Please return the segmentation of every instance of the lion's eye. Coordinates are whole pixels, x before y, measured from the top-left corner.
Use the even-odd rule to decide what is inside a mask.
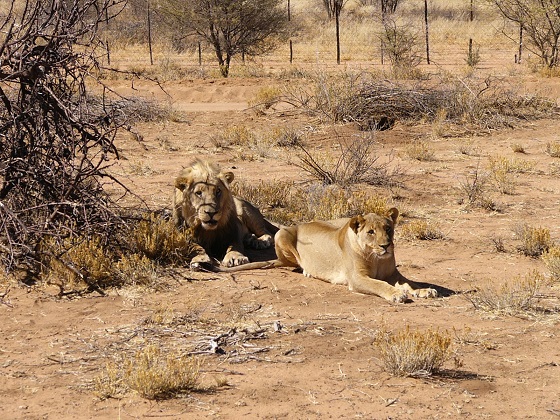
[[[220,197],[222,193],[221,189],[217,189],[215,195],[216,193],[216,197]]]
[[[375,230],[371,229],[367,232],[369,235],[373,235],[375,234]]]
[[[202,191],[198,190],[200,191],[195,191],[195,195],[199,197],[203,196],[202,195]]]

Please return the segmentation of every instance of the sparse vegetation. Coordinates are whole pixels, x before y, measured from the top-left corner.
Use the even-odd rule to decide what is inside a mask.
[[[408,325],[405,329],[394,332],[383,329],[377,333],[375,343],[381,354],[380,358],[386,371],[395,376],[425,377],[438,373],[446,362],[452,358],[453,352],[452,340],[449,332],[442,332],[431,328],[424,331],[416,330],[412,331]]]
[[[425,141],[418,141],[411,144],[406,148],[406,152],[409,157],[416,160],[421,161],[435,161],[435,154],[432,147]]]
[[[117,21],[98,15],[102,37],[91,36],[92,25],[84,19],[84,38],[51,36],[49,16],[60,8],[92,6],[87,16],[95,18],[105,5],[119,6],[120,1],[20,1],[0,0],[0,307],[3,318],[3,394],[22,396],[2,401],[4,417],[79,417],[94,410],[102,417],[267,417],[289,412],[295,417],[456,416],[545,418],[555,414],[556,352],[560,283],[557,212],[560,145],[554,122],[559,119],[555,93],[559,66],[543,71],[525,36],[522,47],[518,25],[501,24],[491,2],[471,2],[475,19],[470,22],[468,1],[428,1],[432,65],[415,66],[423,57],[423,2],[346,0],[341,23],[341,65],[335,64],[334,22],[326,20],[320,0],[287,1],[297,31],[272,54],[259,57],[239,49],[224,81],[214,49],[162,14],[163,1],[129,0]],[[190,271],[188,263],[194,248],[189,231],[177,230],[168,217],[174,175],[194,158],[208,159],[235,173],[232,190],[258,207],[273,222],[285,225],[399,208],[395,259],[402,273],[437,290],[440,298],[395,304],[302,276],[285,268],[228,274]],[[20,15],[24,5],[43,9],[31,27]],[[251,261],[274,258],[273,249],[246,251]],[[454,346],[459,346],[470,366],[462,370]],[[9,37],[16,32],[31,35],[23,45]],[[512,227],[527,221],[551,228],[522,226],[512,236]],[[382,48],[379,28],[394,38]],[[70,60],[94,49],[92,61]],[[493,382],[492,360],[504,365]],[[386,379],[390,376],[436,378],[428,380]],[[286,2],[281,1],[282,19],[287,21]],[[496,27],[511,35],[509,40],[496,33]],[[73,18],[69,15],[58,23],[63,28]],[[467,40],[474,40],[465,61]],[[503,314],[524,319],[496,319]],[[64,396],[60,404],[43,403]],[[318,371],[316,356],[327,369]],[[290,398],[273,398],[287,390]],[[82,87],[94,88],[82,98]],[[121,187],[121,175],[132,190]],[[91,401],[91,391],[104,401]],[[70,38],[79,42],[67,50]]]
[[[191,236],[188,231],[184,232],[179,231],[172,220],[167,220],[155,215],[151,215],[148,219],[140,221],[130,234],[132,249],[136,252],[148,258],[161,264],[176,264],[181,265],[187,263],[192,255],[196,246]]]
[[[55,238],[47,239],[42,245],[44,258],[42,278],[48,283],[58,286],[61,294],[86,291],[96,291],[103,294],[105,289],[112,287],[120,287],[128,285],[137,285],[152,286],[156,285],[158,268],[165,265],[184,265],[189,262],[195,248],[194,242],[188,232],[180,232],[171,221],[165,220],[158,216],[153,215],[145,220],[141,220],[127,233],[119,232],[126,238],[121,238],[122,243],[126,243],[128,248],[117,250],[102,241],[100,237],[78,237],[58,242]]]
[[[492,78],[481,80],[475,78],[461,79],[442,77],[442,80],[427,80],[415,83],[412,87],[408,84],[402,82],[379,80],[375,74],[346,72],[342,74],[327,76],[323,73],[316,74],[306,86],[296,85],[287,86],[283,99],[291,104],[305,109],[328,121],[335,122],[352,121],[363,122],[373,118],[385,117],[393,121],[441,121],[441,108],[445,109],[446,122],[467,126],[462,131],[476,131],[509,127],[520,121],[542,118],[552,115],[558,107],[546,97],[518,94],[514,88],[505,85]]]
[[[550,247],[542,253],[542,258],[546,266],[550,273],[552,280],[556,282],[560,281],[560,247],[556,245]]]
[[[552,157],[560,157],[560,142],[548,142],[546,146],[546,153]]]
[[[478,165],[477,168],[465,177],[460,183],[460,189],[466,198],[466,205],[474,207],[478,207],[493,211],[498,210],[498,205],[489,197],[488,192],[489,175],[480,171]]]
[[[538,227],[533,227],[525,224],[516,229],[516,234],[521,243],[518,247],[519,252],[526,256],[535,257],[540,257],[545,252],[549,250],[553,245],[550,234],[550,230],[548,228]]]
[[[175,350],[163,351],[158,346],[148,345],[142,349],[137,351],[133,358],[124,360],[119,364],[111,363],[107,364],[103,373],[95,378],[94,387],[96,393],[101,399],[121,397],[130,391],[135,391],[143,398],[157,400],[171,398],[197,389],[199,382],[200,360],[192,356],[186,356]]]
[[[302,169],[315,179],[326,185],[338,185],[346,187],[356,184],[364,184],[389,187],[397,186],[403,175],[399,168],[391,168],[389,163],[379,163],[379,157],[374,155],[373,149],[376,144],[374,135],[368,134],[346,142],[339,141],[340,153],[337,157],[331,154],[313,154],[305,147],[300,145],[299,162],[293,163]]]
[[[59,243],[53,238],[45,241],[43,245],[45,252],[44,270],[47,283],[58,286],[61,293],[82,289],[85,285],[88,290],[100,290],[115,285],[113,273],[113,265],[115,257],[104,247],[100,237],[94,237],[90,239],[82,237],[74,239],[66,239]]]
[[[513,152],[518,153],[525,154],[526,152],[524,146],[518,143],[512,143],[511,146]]]
[[[491,284],[476,287],[476,292],[466,295],[466,298],[473,304],[474,308],[481,311],[495,313],[499,315],[522,316],[535,311],[537,307],[539,288],[545,283],[544,278],[539,272],[534,271],[523,277],[518,276],[511,281],[502,283],[501,285]]]
[[[256,186],[252,186],[245,183],[236,182],[231,186],[234,194],[241,196],[258,206],[267,218],[278,223],[290,225],[296,223],[314,220],[328,220],[371,212],[384,215],[390,209],[386,198],[373,194],[368,194],[364,191],[352,191],[335,185],[327,186],[322,184],[314,183],[304,187],[297,187],[290,183],[273,182],[269,183],[262,183]]]
[[[249,106],[263,113],[270,108],[280,100],[281,92],[280,88],[273,86],[268,86],[260,88],[256,95],[249,102]]]
[[[401,227],[400,235],[404,238],[412,240],[437,240],[444,239],[445,235],[438,226],[437,224],[426,220],[412,220]]]

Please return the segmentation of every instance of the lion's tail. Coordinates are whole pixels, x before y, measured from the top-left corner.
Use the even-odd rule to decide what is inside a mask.
[[[275,260],[271,260],[247,263],[242,265],[232,267],[214,266],[212,271],[230,273],[249,270],[258,269],[267,269],[280,267],[287,266],[278,259]]]

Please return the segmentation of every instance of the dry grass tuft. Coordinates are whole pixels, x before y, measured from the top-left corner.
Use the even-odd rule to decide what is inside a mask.
[[[159,278],[157,265],[151,260],[144,255],[134,254],[128,255],[126,254],[121,257],[121,259],[113,265],[112,270],[116,279],[118,284],[123,285],[133,285],[152,286],[157,284]]]
[[[444,239],[445,235],[438,226],[438,225],[432,222],[424,220],[414,220],[402,226],[401,231],[401,237],[411,240],[435,240]]]
[[[102,374],[94,379],[94,390],[98,397],[102,399],[120,397],[127,394],[130,390],[134,390],[143,398],[155,400],[172,398],[198,389],[199,383],[200,360],[191,356],[186,356],[176,351],[169,351],[163,352],[158,346],[148,345],[142,349],[137,351],[133,358],[127,359],[120,365],[109,363]]]
[[[560,246],[552,246],[547,250],[542,253],[542,258],[546,266],[550,272],[551,278],[554,282],[560,281]]]
[[[466,199],[461,198],[460,202],[472,207],[477,207],[492,211],[500,211],[499,205],[488,195],[489,174],[481,172],[477,166],[476,170],[465,176],[464,180],[460,181],[459,187]]]
[[[126,360],[124,368],[124,379],[129,388],[136,391],[143,397],[149,399],[160,399],[169,398],[196,389],[199,381],[200,361],[192,356],[186,356],[174,351],[166,351],[164,355],[160,347],[149,345],[137,352],[133,360]]]
[[[269,109],[279,101],[281,94],[280,88],[272,86],[266,86],[261,88],[249,102],[249,106],[254,108],[258,112],[264,113],[264,111]]]
[[[257,141],[256,135],[244,125],[233,125],[223,130],[220,134],[212,136],[212,140],[213,144],[217,147],[244,146],[249,146],[253,144]]]
[[[432,147],[428,143],[424,141],[418,141],[420,142],[415,142],[409,145],[406,149],[407,154],[410,158],[415,160],[428,162],[429,161],[436,161],[435,154]]]
[[[429,329],[425,331],[411,331],[409,325],[406,328],[396,332],[390,332],[385,329],[378,332],[375,343],[381,354],[381,360],[386,371],[395,376],[402,376],[423,377],[435,374],[442,368],[443,364],[451,358],[453,354],[451,335],[447,332],[442,333],[437,330]]]
[[[188,231],[184,232],[179,231],[172,220],[167,220],[155,215],[151,215],[149,219],[140,221],[130,233],[130,237],[133,250],[161,264],[185,264],[192,256],[196,245]]]
[[[367,213],[386,214],[389,208],[387,199],[375,194],[369,194],[362,190],[354,192],[335,185],[324,185],[320,183],[313,183],[303,187],[297,187],[290,183],[275,182],[269,183],[262,183],[256,186],[249,185],[241,182],[235,182],[232,186],[232,191],[237,195],[243,197],[260,208],[264,215],[272,221],[282,224],[290,224],[304,222],[312,220],[327,220]]]
[[[505,282],[498,287],[494,285],[488,285],[476,288],[476,293],[466,295],[467,299],[472,303],[475,309],[486,312],[496,313],[502,315],[509,315],[516,316],[523,315],[536,310],[536,303],[538,300],[538,289],[545,283],[544,278],[539,272],[534,271],[523,277],[516,277],[510,282]]]
[[[545,149],[546,153],[552,157],[560,157],[560,142],[548,142]]]
[[[94,290],[103,293],[102,290],[112,287],[118,287],[134,285],[152,286],[158,282],[158,266],[146,256],[135,253],[124,253],[119,256],[102,244],[98,238],[76,238],[74,239],[67,239],[61,244],[49,240],[44,242],[45,254],[43,279],[49,284],[59,286],[61,294],[68,293]]]
[[[551,238],[549,229],[540,227],[536,228],[527,225],[518,226],[516,233],[521,242],[518,249],[523,255],[533,257],[539,257],[551,247],[553,246],[553,242]]]
[[[513,143],[512,142],[511,147],[514,153],[518,153],[525,154],[526,152],[524,146],[518,143]]]
[[[292,128],[281,128],[277,127],[268,134],[268,138],[270,139],[269,143],[281,147],[289,148],[294,147],[302,147],[304,143],[305,136],[303,132],[297,130]]]
[[[51,239],[44,242],[42,246],[45,250],[44,273],[43,278],[50,284],[58,286],[62,293],[66,291],[86,288],[91,289],[103,289],[110,286],[116,285],[112,269],[115,258],[102,244],[99,238],[95,237],[90,239],[84,238],[65,239],[61,244]]]

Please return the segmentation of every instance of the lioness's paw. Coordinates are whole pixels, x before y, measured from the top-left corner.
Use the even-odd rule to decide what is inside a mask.
[[[409,297],[407,291],[405,290],[396,290],[391,296],[389,300],[395,303],[403,303],[407,301]]]
[[[439,295],[435,289],[428,288],[424,288],[426,289],[418,289],[413,291],[412,294],[414,297],[421,298],[435,298]]]
[[[273,245],[274,241],[272,236],[268,234],[263,235],[258,238],[253,234],[246,238],[245,243],[248,247],[255,249],[268,249]]]
[[[223,265],[227,267],[231,267],[241,265],[248,263],[249,263],[249,258],[244,255],[236,251],[232,251],[227,253],[222,262]]]

